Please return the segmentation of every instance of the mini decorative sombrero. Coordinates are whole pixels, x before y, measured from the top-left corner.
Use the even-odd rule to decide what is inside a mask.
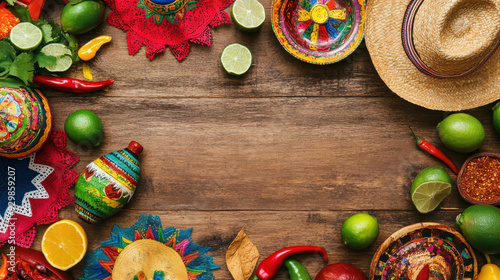
[[[159,217],[141,215],[137,223],[129,228],[121,228],[115,224],[112,230],[110,239],[102,242],[100,247],[86,256],[83,268],[84,276],[79,280],[93,280],[100,279],[109,280],[113,279],[128,280],[140,280],[147,279],[162,280],[166,279],[177,280],[213,280],[214,276],[210,270],[221,268],[213,263],[212,256],[207,256],[210,247],[194,244],[191,240],[192,229],[177,229],[173,227],[163,228]]]
[[[40,91],[36,89],[23,88],[17,89],[0,87],[0,156],[11,158],[19,158],[28,156],[40,149],[49,137],[52,125],[52,117],[49,105],[46,99]]]
[[[394,233],[379,247],[372,260],[370,271],[370,280],[403,279],[436,279],[459,280],[471,280],[476,279],[478,271],[476,259],[473,250],[462,235],[453,229],[445,225],[436,223],[419,223],[402,228]],[[433,274],[436,277],[428,277]],[[423,275],[423,278],[416,276]]]
[[[365,5],[363,0],[273,0],[272,21],[273,30],[282,46],[293,56],[305,62],[316,64],[330,64],[340,61],[352,53],[359,45],[363,38],[364,30]]]
[[[402,0],[398,1],[370,0],[366,15],[366,44],[376,69],[382,79],[393,92],[410,102],[433,110],[455,111],[469,109],[488,104],[500,98],[500,53],[497,49],[500,42],[500,2],[495,0]]]

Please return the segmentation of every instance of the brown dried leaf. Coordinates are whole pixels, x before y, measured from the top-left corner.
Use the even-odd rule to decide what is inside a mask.
[[[229,270],[235,280],[248,280],[252,275],[260,255],[258,250],[247,235],[243,228],[238,234],[229,247],[226,253],[226,263]]]

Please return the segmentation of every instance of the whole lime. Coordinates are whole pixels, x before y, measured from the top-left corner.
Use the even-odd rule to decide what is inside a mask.
[[[492,108],[493,112],[493,122],[494,128],[498,135],[499,133],[500,135],[500,102],[499,102]]]
[[[356,250],[363,250],[367,248],[375,241],[378,236],[379,232],[379,228],[377,219],[369,214],[363,213],[358,213],[353,215],[344,221],[341,230],[341,235],[343,243],[349,247]]]
[[[450,149],[462,153],[467,153],[475,151],[483,144],[485,137],[485,133],[484,128],[480,121],[468,114],[462,113],[456,113],[450,115],[438,124],[437,127],[441,141]]]
[[[427,213],[435,210],[440,203],[451,193],[451,179],[449,175],[443,167],[435,166],[424,168],[416,177],[415,177],[411,187],[410,195],[413,203],[419,212],[423,213]]]
[[[468,242],[476,249],[486,254],[495,254],[500,252],[500,210],[499,208],[489,205],[478,204],[470,206],[457,216],[456,223],[459,226]]]
[[[105,6],[103,2],[99,0],[85,0],[75,4],[68,3],[64,8],[62,12],[60,20],[63,30],[69,33],[74,34],[81,34],[89,31],[95,28],[103,21],[105,9]]]
[[[89,147],[94,147],[98,146],[102,142],[103,136],[103,126],[101,121],[99,117],[93,112],[89,110],[79,110],[70,114],[66,120],[64,125],[65,131],[68,137],[74,142],[79,145],[83,145]]]

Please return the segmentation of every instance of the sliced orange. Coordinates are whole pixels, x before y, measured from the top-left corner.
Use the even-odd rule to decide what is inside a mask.
[[[69,220],[61,220],[51,225],[44,234],[42,241],[42,251],[49,263],[56,268],[65,271],[79,263],[83,258],[87,250],[87,236],[83,228],[76,222]]]

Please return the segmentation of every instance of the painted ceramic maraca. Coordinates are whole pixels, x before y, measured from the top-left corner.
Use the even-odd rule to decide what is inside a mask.
[[[75,197],[76,211],[79,217],[85,221],[91,223],[96,223],[117,213],[123,206],[129,202],[135,191],[139,178],[140,170],[139,166],[138,155],[142,152],[143,148],[139,143],[132,141],[127,148],[107,154],[87,165],[86,169],[81,173],[75,186]]]

